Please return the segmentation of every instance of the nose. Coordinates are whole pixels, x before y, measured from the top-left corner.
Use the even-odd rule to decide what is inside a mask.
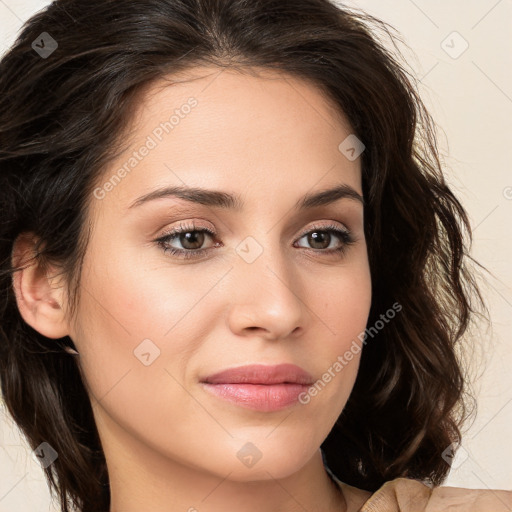
[[[256,335],[266,340],[276,340],[296,337],[304,331],[309,317],[304,290],[301,285],[299,274],[294,269],[279,250],[272,251],[265,249],[261,255],[252,263],[248,263],[241,258],[236,258],[234,271],[230,273],[232,282],[229,314],[228,319],[229,326],[233,333],[240,336],[251,336]]]

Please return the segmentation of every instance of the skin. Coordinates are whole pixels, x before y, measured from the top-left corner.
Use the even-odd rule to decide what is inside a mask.
[[[81,356],[75,356],[88,390],[109,469],[112,497],[111,512],[160,511],[355,511],[357,505],[331,482],[323,466],[319,448],[346,404],[357,374],[360,352],[306,405],[298,403],[276,412],[253,411],[218,398],[204,391],[199,379],[221,370],[247,364],[295,363],[319,380],[365,328],[371,303],[371,281],[364,235],[362,203],[349,197],[299,213],[292,208],[300,197],[345,183],[362,195],[360,158],[350,162],[337,147],[352,131],[348,122],[314,85],[276,72],[261,71],[259,76],[212,68],[197,68],[181,83],[157,82],[147,90],[134,121],[130,149],[111,164],[99,183],[100,187],[171,113],[193,96],[199,103],[103,199],[92,198],[88,214],[92,229],[81,276],[78,308],[73,318],[68,311],[65,282],[55,274],[42,272],[35,264],[16,274],[14,285],[20,311],[27,322],[49,338],[70,335]],[[139,197],[171,184],[195,186],[239,194],[246,204],[237,212],[165,197],[129,208]],[[155,240],[181,223],[214,229],[215,237],[205,236],[201,248],[212,248],[198,259],[184,260],[165,252]],[[356,241],[342,254],[328,254],[301,234],[331,224],[350,230]],[[145,338],[159,348],[161,354],[146,367],[133,353]],[[248,237],[255,240],[263,252],[250,264],[235,249]],[[236,453],[250,441],[263,456],[251,468],[241,463]],[[30,250],[30,240],[19,239],[14,258]],[[344,241],[332,233],[329,248],[339,247]],[[182,236],[171,243],[174,248],[187,250]]]

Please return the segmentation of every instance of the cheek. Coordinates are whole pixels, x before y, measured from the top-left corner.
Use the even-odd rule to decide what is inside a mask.
[[[151,339],[158,345],[166,345],[172,339],[177,351],[182,349],[179,342],[183,339],[183,330],[190,326],[197,315],[197,307],[201,299],[215,283],[216,275],[209,276],[178,267],[172,268],[163,260],[150,263],[137,256],[137,250],[121,254],[117,251],[115,259],[110,259],[101,265],[95,264],[93,271],[83,272],[82,281],[88,293],[82,293],[84,307],[82,313],[83,318],[94,319],[94,328],[100,333],[112,338],[110,341],[123,340],[122,345],[132,350],[145,339]],[[117,349],[123,348],[121,344],[117,344]],[[181,336],[175,336],[179,331]]]
[[[187,311],[197,299],[197,294],[178,282],[175,293],[158,272],[148,272],[142,267],[123,266],[119,261],[118,265],[96,266],[94,272],[82,272],[83,284],[81,298],[75,330],[83,378],[90,393],[98,422],[109,422],[109,431],[119,425],[135,434],[159,432],[162,437],[156,436],[157,441],[163,439],[169,427],[169,420],[175,416],[177,409],[185,417],[195,417],[201,413],[196,404],[183,389],[179,383],[184,381],[189,351],[194,350],[194,343],[201,338],[194,332],[186,333]],[[173,431],[177,432],[182,427],[173,425]],[[158,431],[157,425],[162,426],[162,432]]]
[[[343,351],[365,330],[371,305],[372,295],[370,271],[365,259],[361,258],[360,263],[342,268],[322,279],[321,283],[315,285],[314,278],[307,282],[312,291],[316,285],[317,293],[310,292],[309,296],[315,298],[311,308],[318,313],[318,318],[324,325],[326,334],[325,339],[333,341],[329,345],[332,350]]]
[[[190,267],[171,267],[162,259],[149,264],[141,259],[136,250],[125,253],[109,250],[105,252],[116,256],[100,258],[99,252],[91,250],[96,259],[85,260],[81,276],[81,295],[76,324],[72,336],[81,355],[80,360],[85,379],[94,398],[100,399],[116,387],[120,394],[124,389],[127,394],[120,402],[125,403],[128,395],[135,401],[137,396],[145,396],[140,387],[144,383],[161,392],[170,401],[172,397],[166,395],[171,379],[167,369],[180,383],[186,379],[187,362],[207,336],[215,318],[215,312],[219,302],[207,296],[218,280],[219,272],[193,272]],[[129,390],[129,382],[133,382],[134,389]]]
[[[310,293],[309,307],[317,313],[318,325],[316,332],[323,332],[320,345],[310,352],[313,363],[321,373],[317,382],[304,399],[304,401],[310,403],[319,415],[330,415],[341,410],[348,399],[358,372],[361,355],[364,348],[363,340],[371,304],[371,279],[369,269],[362,258],[361,265],[345,269],[336,276],[322,281],[320,288],[321,292]],[[311,288],[315,280],[310,280]]]

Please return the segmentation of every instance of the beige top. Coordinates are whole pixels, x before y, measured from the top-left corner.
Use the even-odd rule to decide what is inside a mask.
[[[344,494],[347,504],[347,512],[512,512],[512,490],[474,489],[470,489],[455,487],[437,487],[431,488],[416,480],[404,478],[397,478],[386,483],[373,493],[350,486],[336,479]]]

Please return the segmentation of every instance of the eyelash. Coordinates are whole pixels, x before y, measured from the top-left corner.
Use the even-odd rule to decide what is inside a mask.
[[[180,224],[180,226],[160,237],[154,241],[164,250],[164,253],[169,253],[173,256],[184,260],[200,258],[214,247],[204,249],[188,250],[175,249],[166,245],[171,241],[177,238],[181,234],[191,232],[206,232],[213,238],[216,234],[211,230],[204,227],[198,228],[194,225],[186,225]],[[309,250],[326,254],[339,254],[341,258],[350,246],[357,241],[348,230],[344,230],[334,224],[324,226],[314,226],[299,236],[298,240],[313,232],[333,233],[341,239],[342,245],[335,249],[324,250],[320,249],[309,249]]]

